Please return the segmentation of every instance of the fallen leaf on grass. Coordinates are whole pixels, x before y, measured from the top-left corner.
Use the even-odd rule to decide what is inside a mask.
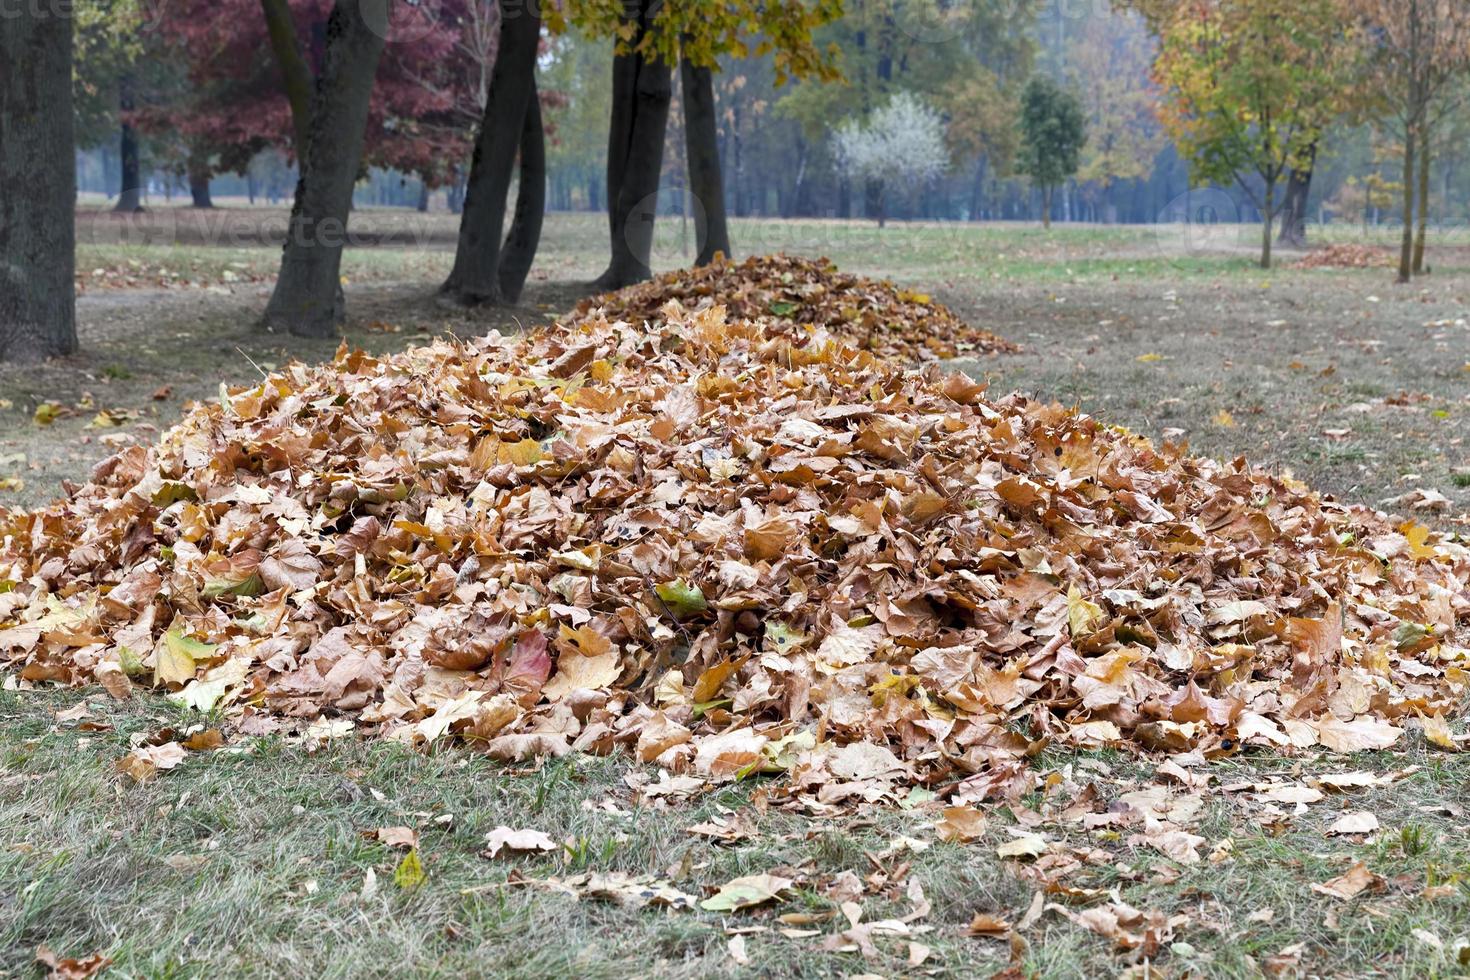
[[[168,742],[157,746],[140,746],[117,760],[116,767],[123,773],[131,777],[135,782],[140,783],[152,778],[159,772],[173,769],[183,761],[185,754],[183,747],[175,742]]]
[[[945,808],[942,812],[942,818],[935,826],[937,836],[942,840],[954,843],[968,843],[983,837],[988,827],[988,821],[984,814],[973,806],[953,806]]]
[[[1348,722],[1329,716],[1311,724],[1316,728],[1321,744],[1331,750],[1343,752],[1384,749],[1394,744],[1403,734],[1402,730],[1384,720],[1368,716],[1362,716]]]
[[[1371,886],[1377,887],[1384,879],[1371,871],[1362,863],[1357,862],[1343,874],[1324,883],[1314,883],[1310,886],[1312,891],[1331,897],[1347,900],[1352,898]]]
[[[362,836],[369,840],[381,843],[391,848],[410,850],[416,849],[419,841],[418,833],[415,829],[405,826],[391,826],[362,831]]]
[[[501,825],[486,834],[486,849],[483,853],[485,857],[496,858],[502,850],[523,852],[538,851],[544,852],[557,850],[558,846],[548,835],[538,830],[517,830]]]
[[[59,956],[44,943],[36,947],[35,960],[47,968],[47,980],[87,980],[103,970],[112,963],[112,959],[100,953],[95,953],[81,958],[63,957]]]
[[[733,911],[763,904],[776,898],[778,894],[795,884],[791,879],[769,874],[759,874],[734,879],[721,886],[716,894],[700,902],[700,907],[709,911]]]
[[[1039,857],[1047,852],[1049,846],[1043,837],[1031,833],[1010,831],[1016,834],[1016,838],[1000,845],[996,848],[997,855],[1002,858],[1016,858]]]
[[[397,887],[404,890],[413,890],[422,885],[427,879],[427,874],[420,859],[418,850],[414,848],[409,850],[399,862],[394,871],[393,880]]]
[[[1374,814],[1362,811],[1347,813],[1336,820],[1327,830],[1328,835],[1347,835],[1366,834],[1378,830],[1380,826],[1378,818]]]
[[[749,966],[751,962],[746,950],[745,935],[736,935],[729,940],[727,948],[731,958],[736,964],[743,966]]]
[[[988,938],[1001,939],[1005,938],[1011,931],[1011,925],[999,917],[985,913],[976,913],[967,927],[967,934],[973,936],[980,936]]]

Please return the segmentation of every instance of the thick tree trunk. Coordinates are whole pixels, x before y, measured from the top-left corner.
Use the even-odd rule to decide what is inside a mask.
[[[430,194],[430,190],[427,182],[421,180],[419,194],[416,207],[420,213],[425,213],[429,210]]]
[[[498,274],[499,289],[505,302],[514,304],[519,301],[539,245],[545,209],[547,180],[544,129],[538,94],[533,79],[530,103],[526,111],[521,134],[519,187],[511,226],[502,250]]]
[[[120,190],[113,210],[120,212],[135,212],[142,210],[140,153],[136,131],[130,121],[130,115],[135,107],[131,79],[125,76],[119,81],[119,107],[121,120],[120,133]]]
[[[313,90],[314,86],[312,74],[306,62],[296,35],[295,27],[287,0],[261,0],[263,10],[274,59],[282,76],[286,95],[292,112],[293,131],[297,161],[304,161],[310,134]]]
[[[1426,133],[1418,152],[1417,221],[1418,227],[1412,255],[1412,271],[1415,276],[1425,273],[1424,259],[1427,233],[1429,190],[1429,174],[1431,153],[1429,133]]]
[[[507,201],[521,135],[535,91],[534,73],[540,34],[539,6],[521,4],[515,0],[502,0],[499,46],[468,180],[454,266],[440,291],[462,306],[501,302],[499,271]]]
[[[717,117],[710,69],[695,66],[685,59],[681,64],[681,80],[685,129],[687,166],[690,179],[690,190],[696,202],[694,211],[696,240],[698,247],[695,266],[703,266],[713,261],[718,252],[730,258],[731,250],[724,199],[724,187],[718,149]]]
[[[72,88],[72,17],[57,16],[42,5],[19,6],[0,28],[0,360],[31,362],[77,350],[74,280],[75,145]]]
[[[1397,277],[1398,283],[1409,283],[1412,273],[1412,256],[1414,232],[1414,188],[1416,172],[1415,168],[1417,145],[1415,126],[1411,123],[1406,127],[1403,170],[1402,227],[1400,258]]]
[[[1315,143],[1309,145],[1303,167],[1291,169],[1282,205],[1278,242],[1285,246],[1304,248],[1307,244],[1306,224],[1311,182],[1313,176],[1317,147]]]
[[[621,216],[616,206],[627,165],[627,151],[633,126],[639,60],[633,55],[615,55],[612,67],[611,99],[605,181],[609,235],[615,239],[622,234]]]
[[[1049,230],[1051,226],[1051,211],[1053,188],[1048,185],[1044,185],[1041,192],[1042,201],[1041,205],[1042,217],[1042,221],[1044,230]]]
[[[306,154],[302,162],[279,278],[264,315],[265,326],[305,336],[330,336],[345,314],[340,284],[340,266],[354,186],[358,176],[374,76],[384,45],[390,0],[337,0],[327,24],[324,61],[313,102]]]
[[[649,278],[657,195],[672,89],[672,67],[661,61],[648,62],[633,54],[615,58],[608,163],[608,192],[611,260],[607,269],[593,284],[600,289],[617,289]],[[660,0],[638,0],[638,37],[648,30]]]

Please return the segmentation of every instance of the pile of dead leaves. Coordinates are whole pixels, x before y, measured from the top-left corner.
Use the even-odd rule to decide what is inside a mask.
[[[926,294],[842,272],[830,261],[778,254],[752,257],[736,264],[721,259],[702,267],[675,271],[619,291],[584,300],[571,319],[572,323],[600,318],[656,324],[664,318],[663,308],[671,301],[696,311],[718,304],[726,308],[728,319],[760,323],[770,334],[788,337],[799,345],[817,333],[900,362],[910,363],[1017,351],[1018,347],[986,330],[970,326]]]
[[[1331,244],[1313,249],[1295,263],[1293,267],[1302,269],[1325,268],[1387,268],[1396,264],[1398,258],[1390,249],[1360,244]]]
[[[1218,754],[1242,745],[1353,750],[1393,746],[1410,726],[1453,748],[1444,720],[1463,696],[1470,611],[1470,547],[1424,528],[1325,500],[1298,482],[1160,447],[1074,411],[1012,395],[992,400],[965,376],[903,369],[817,332],[797,339],[765,323],[726,320],[717,308],[687,315],[671,303],[647,328],[585,315],[575,327],[416,348],[386,358],[344,350],[326,366],[294,366],[196,409],[151,448],[131,447],[104,461],[71,497],[38,511],[0,512],[0,652],[20,684],[98,682],[118,698],[138,687],[163,688],[188,707],[220,710],[236,730],[333,736],[358,729],[420,745],[455,736],[503,759],[625,748],[667,770],[662,781],[703,783],[782,770],[792,791],[819,802],[897,797],[922,782],[957,802],[1021,793],[1035,780],[1026,760],[1048,743]]]

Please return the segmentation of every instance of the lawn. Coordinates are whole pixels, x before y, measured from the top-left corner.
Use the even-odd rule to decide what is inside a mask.
[[[788,803],[775,780],[751,778],[690,799],[647,791],[656,775],[624,758],[573,757],[510,768],[454,747],[423,753],[351,739],[238,736],[140,784],[117,770],[117,759],[163,730],[212,725],[159,697],[116,703],[100,691],[18,691],[10,678],[0,702],[0,974],[38,975],[37,946],[64,956],[107,955],[117,976],[1033,976],[1449,976],[1470,970],[1470,765],[1416,738],[1396,751],[1354,755],[1246,753],[1190,768],[1113,753],[1042,753],[1033,761],[1047,788],[957,835],[923,792],[880,805],[816,812]],[[1147,434],[1294,473],[1345,499],[1375,504],[1424,489],[1448,500],[1414,517],[1463,534],[1470,506],[1470,254],[1458,245],[1433,254],[1434,276],[1397,288],[1384,270],[1256,270],[1246,246],[1185,250],[1170,229],[906,225],[736,221],[740,248],[826,254],[845,267],[922,289],[1027,350],[959,366],[993,384],[1067,402]],[[0,480],[0,506],[46,500],[118,445],[154,439],[186,404],[287,360],[326,358],[336,342],[298,342],[253,331],[276,256],[268,241],[284,214],[260,209],[218,218],[243,234],[181,226],[191,215],[163,215],[150,241],[95,216],[82,219],[82,356],[29,372],[0,367]],[[440,310],[429,296],[452,259],[453,223],[447,216],[365,210],[354,218],[368,243],[348,253],[349,342],[386,351],[437,333],[507,329],[551,316],[573,303],[604,258],[601,217],[552,215],[538,273],[521,308],[468,315]],[[767,873],[792,883],[771,900],[738,912],[645,905],[579,893],[633,879],[703,901],[732,879]],[[486,856],[486,834],[500,827],[544,832],[553,849]],[[418,836],[414,856],[373,836],[381,828],[408,828]],[[660,232],[661,265],[679,261],[678,223]],[[48,403],[57,417],[44,427],[32,419]]]

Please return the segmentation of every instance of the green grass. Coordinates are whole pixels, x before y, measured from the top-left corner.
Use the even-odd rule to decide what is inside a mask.
[[[84,692],[0,694],[0,973],[25,976],[38,943],[68,955],[107,953],[117,976],[303,975],[341,977],[385,975],[542,977],[904,975],[911,940],[932,948],[924,968],[945,976],[987,976],[1007,965],[1008,945],[964,934],[977,911],[1018,921],[1036,886],[993,854],[1011,814],[997,807],[986,839],[966,846],[934,842],[932,811],[876,808],[837,819],[751,807],[763,783],[729,786],[681,807],[640,806],[622,781],[631,761],[577,756],[513,772],[457,747],[425,754],[350,738],[311,753],[277,739],[241,739],[220,752],[191,754],[180,767],[138,786],[112,768],[133,736],[184,720],[159,699],[117,705],[90,691],[95,716],[116,730],[90,733],[57,726],[53,712],[81,701]],[[1423,885],[1470,874],[1470,843],[1464,836],[1467,765],[1418,749],[1351,760],[1349,768],[1416,771],[1392,786],[1323,801],[1298,818],[1266,825],[1249,809],[1213,793],[1198,828],[1208,851],[1229,840],[1233,858],[1186,867],[1103,832],[1046,829],[1075,851],[1104,854],[1062,880],[1071,887],[1111,889],[1129,905],[1189,919],[1152,961],[1169,975],[1252,976],[1281,949],[1304,942],[1303,965],[1321,975],[1413,977],[1456,974],[1452,945],[1470,929],[1470,891],[1424,900]],[[699,897],[733,877],[775,870],[798,881],[795,891],[768,908],[727,914],[625,908],[520,882],[584,872],[671,873],[677,886]],[[843,920],[824,890],[843,871],[891,879],[860,900],[868,920],[908,915],[907,881],[918,880],[932,906],[919,936],[878,938],[876,959],[821,949]],[[1129,963],[1108,942],[1048,911],[1023,937],[1021,966],[1029,976],[1113,976]],[[539,829],[571,846],[559,855],[489,859],[480,856],[485,832],[499,825]],[[364,839],[361,831],[396,825],[417,826],[426,882],[409,890],[393,884],[400,853]],[[1218,784],[1345,768],[1342,759],[1296,761],[1264,756],[1212,766]],[[1384,890],[1344,902],[1309,891],[1359,859],[1385,879]],[[1375,844],[1323,837],[1323,830],[1348,808],[1374,811],[1384,826]],[[687,834],[686,827],[732,810],[753,824],[754,836],[727,846]],[[1089,756],[1117,777],[1142,778],[1148,768],[1107,752]],[[818,937],[785,938],[775,914],[809,914]],[[730,959],[727,927],[762,927],[745,937],[749,967]],[[926,851],[881,857],[901,834],[933,843]],[[1046,772],[1077,766],[1083,756],[1050,752],[1037,764]],[[1416,929],[1440,939],[1447,953],[1413,936]],[[377,891],[362,894],[371,870]]]

